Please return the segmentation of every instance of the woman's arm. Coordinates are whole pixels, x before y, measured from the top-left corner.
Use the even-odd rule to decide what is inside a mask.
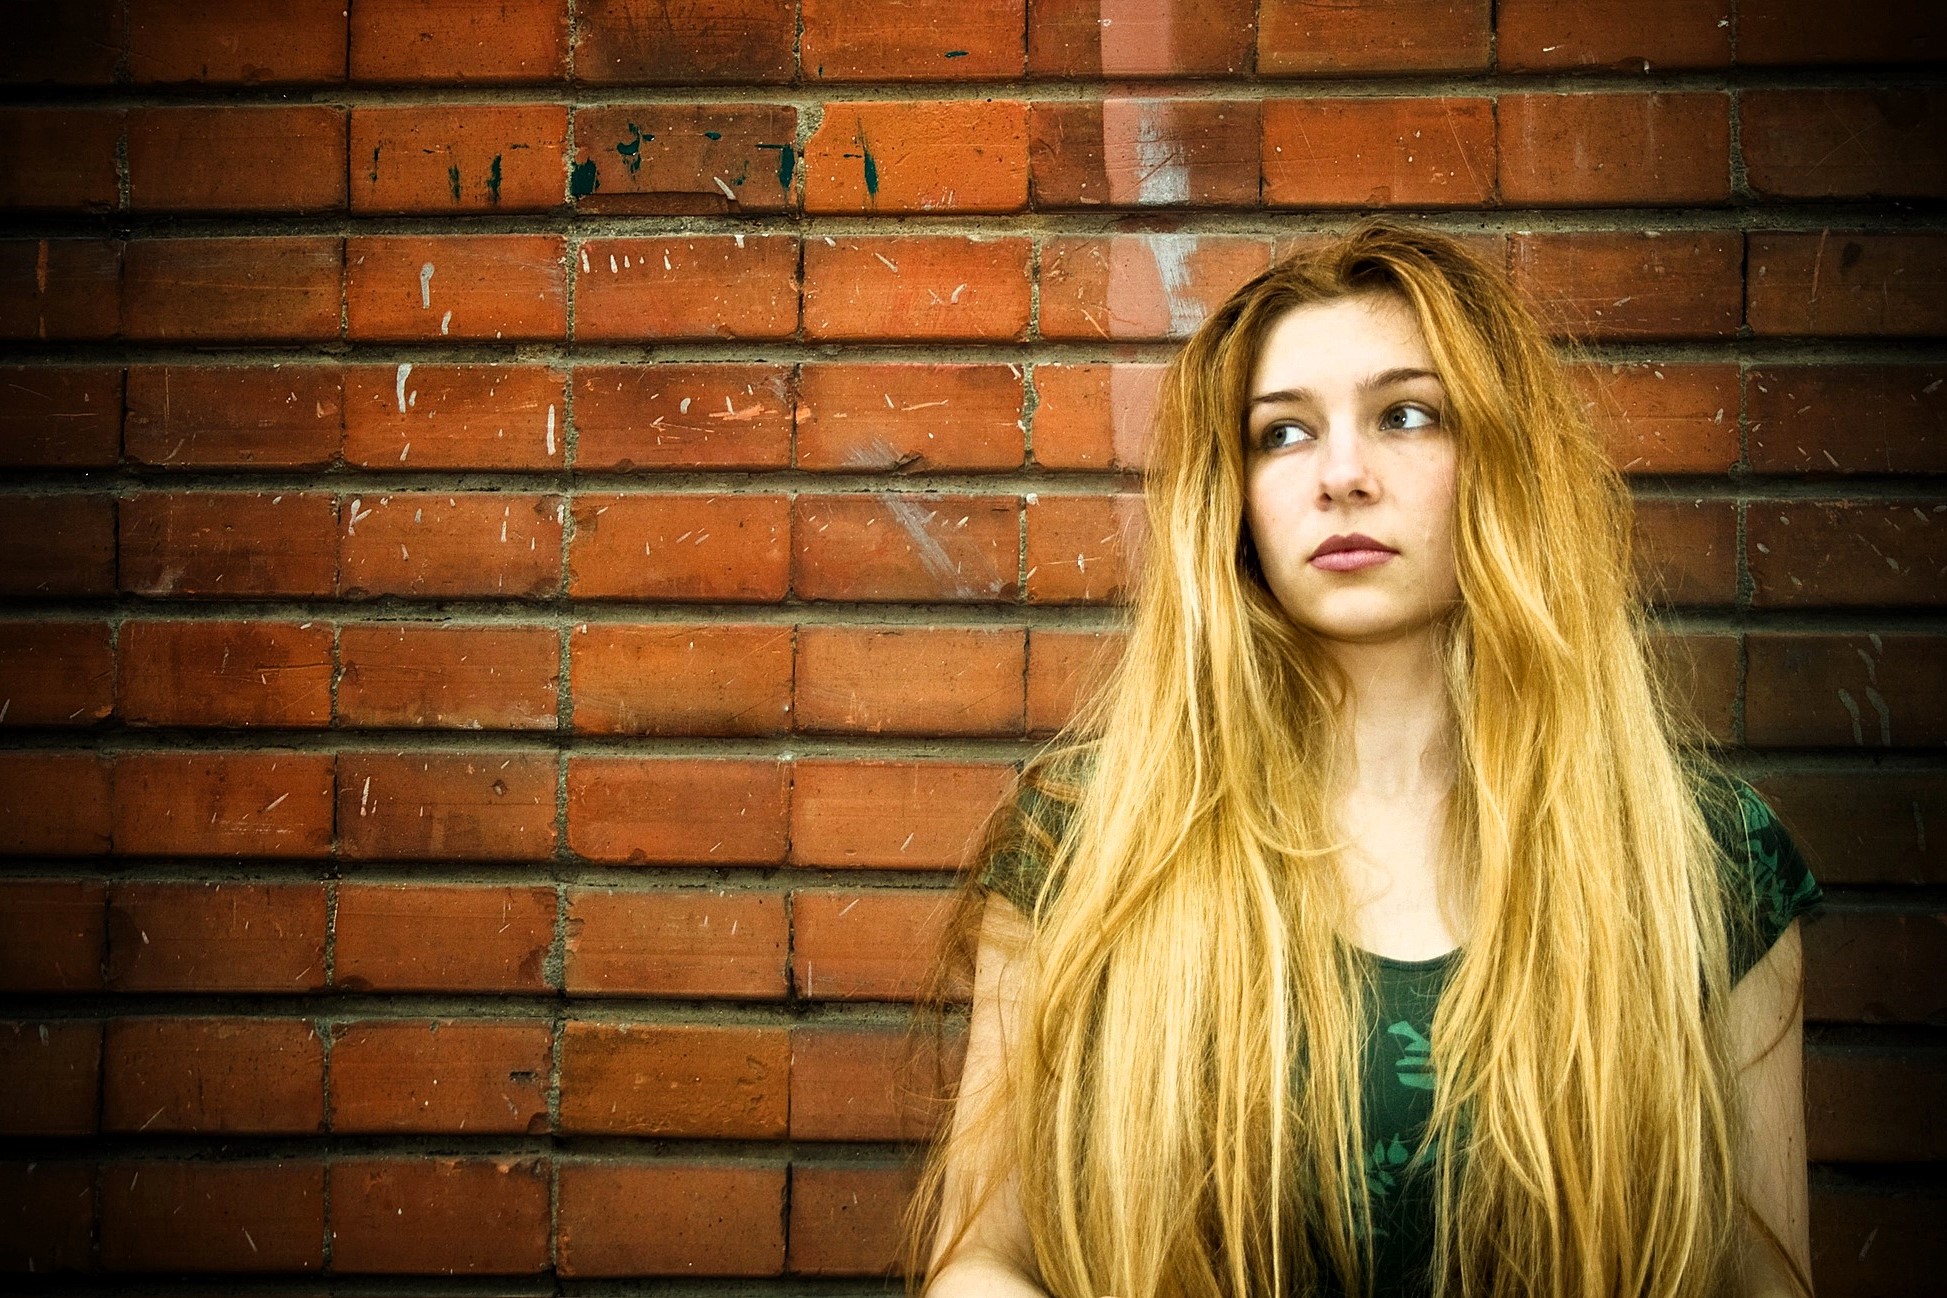
[[[1747,1202],[1805,1276],[1811,1275],[1802,1070],[1802,949],[1798,921],[1793,921],[1761,960],[1733,989],[1729,999],[1733,1044],[1740,1064],[1739,1081],[1746,1117],[1739,1180]],[[1747,1220],[1741,1224],[1740,1244],[1747,1278],[1745,1298],[1780,1298],[1801,1293],[1789,1267],[1765,1239],[1764,1231]]]

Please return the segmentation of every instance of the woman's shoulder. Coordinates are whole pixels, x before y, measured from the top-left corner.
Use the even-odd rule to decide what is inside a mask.
[[[1719,852],[1733,901],[1740,911],[1731,927],[1731,970],[1733,983],[1754,967],[1796,918],[1816,910],[1825,897],[1796,841],[1768,801],[1746,779],[1718,767],[1694,772],[1700,807]]]

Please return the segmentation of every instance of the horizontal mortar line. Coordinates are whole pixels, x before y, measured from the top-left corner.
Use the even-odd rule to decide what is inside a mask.
[[[11,994],[0,998],[0,1020],[56,1023],[174,1019],[303,1019],[329,1031],[363,1024],[450,1020],[500,1026],[538,1024],[558,1028],[574,1023],[605,1027],[699,1026],[884,1030],[906,1027],[914,1013],[911,1002],[895,1001],[806,999],[781,992],[773,997],[672,997],[647,994],[562,992],[429,993],[340,987],[268,993],[169,991],[123,988],[77,996],[69,994],[59,1002]]]
[[[768,761],[961,762],[1012,764],[1040,749],[1041,741],[1019,735],[963,736],[898,736],[863,734],[793,734],[776,736],[604,735],[575,731],[347,729],[146,727],[103,727],[88,731],[57,732],[29,740],[26,730],[6,730],[0,751],[21,752],[72,748],[76,739],[86,738],[89,750],[105,758],[153,752],[247,752],[270,748],[287,755],[380,754],[417,755],[439,753],[486,758],[545,755],[566,759],[623,757]]]
[[[231,602],[160,598],[103,607],[43,601],[31,605],[0,601],[0,625],[74,616],[108,621],[301,621],[346,626],[434,626],[488,630],[535,626],[570,632],[586,626],[803,626],[898,630],[937,627],[948,630],[1109,632],[1124,629],[1125,609],[1115,605],[1046,605],[782,604],[630,604],[626,602],[514,605],[459,599],[415,603],[396,599],[329,603],[276,600]]]
[[[652,1162],[734,1164],[880,1167],[894,1161],[910,1146],[894,1141],[815,1140],[779,1133],[776,1137],[632,1134],[626,1131],[570,1130],[525,1135],[513,1132],[393,1131],[244,1132],[212,1128],[203,1130],[146,1133],[109,1131],[69,1137],[47,1136],[24,1142],[39,1159],[53,1161],[76,1156],[102,1162],[194,1160],[199,1163],[246,1162],[272,1158],[330,1163],[449,1154],[478,1159],[535,1159],[558,1163]],[[9,1151],[12,1159],[28,1150]]]
[[[798,891],[950,892],[961,876],[958,869],[898,869],[796,865],[711,866],[700,864],[615,865],[578,860],[431,862],[368,861],[350,862],[328,859],[125,857],[67,858],[58,861],[15,858],[0,859],[0,880],[61,878],[112,884],[315,885],[320,887],[375,886],[586,889],[610,893],[710,893],[727,897],[778,896]]]

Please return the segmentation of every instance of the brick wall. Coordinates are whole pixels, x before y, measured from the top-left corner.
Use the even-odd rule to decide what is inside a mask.
[[[1833,904],[1809,929],[1807,1080],[1818,1277],[1824,1294],[1881,1294],[1938,1284],[1943,1177],[1947,508],[1945,22],[1929,2],[1481,0],[980,0],[68,0],[2,5],[0,381],[0,731],[0,1267],[61,1290],[190,1272],[211,1292],[269,1273],[381,1292],[393,1276],[471,1275],[438,1292],[536,1293],[606,1277],[719,1276],[693,1292],[878,1292],[916,1120],[891,1097],[896,1045],[964,839],[1112,642],[1135,539],[1144,418],[1162,361],[1207,307],[1288,247],[1382,207],[1474,239],[1591,358],[1584,377],[1639,494],[1646,567],[1701,716],[1798,831]]]

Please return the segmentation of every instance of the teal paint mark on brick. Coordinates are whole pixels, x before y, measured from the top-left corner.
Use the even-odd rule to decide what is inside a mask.
[[[879,187],[878,167],[875,160],[861,137],[861,147],[863,155],[863,168],[865,182],[869,195],[876,195]]]
[[[501,196],[500,192],[502,181],[502,155],[496,153],[491,162],[488,178],[486,182],[489,202],[498,205]]]
[[[653,134],[645,134],[635,122],[629,122],[629,129],[633,138],[616,143],[616,151],[622,158],[631,176],[638,175],[641,164],[641,146],[644,141],[653,141]]]
[[[706,130],[704,133],[706,137],[714,141],[719,140],[723,137],[720,132],[712,130]]]
[[[780,154],[778,172],[778,184],[788,192],[794,172],[795,153],[794,148],[791,144],[760,143],[755,146],[761,149],[777,149]]]
[[[457,164],[450,164],[447,170],[450,190],[453,201],[457,202],[461,200],[461,188],[460,171]]]
[[[372,151],[371,169],[369,173],[369,179],[372,184],[377,185],[379,178],[379,163],[381,146],[375,146]]]
[[[943,57],[950,58],[963,57],[967,56],[968,51],[964,50],[949,50],[944,53]]]
[[[595,193],[599,186],[599,174],[595,163],[592,159],[575,165],[571,174],[571,195],[576,198]]]

